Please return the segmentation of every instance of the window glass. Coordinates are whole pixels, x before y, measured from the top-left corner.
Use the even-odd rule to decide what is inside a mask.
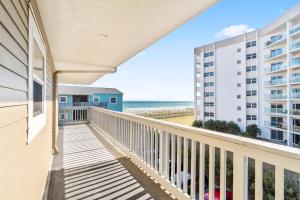
[[[44,58],[41,51],[38,46],[35,40],[34,39],[33,58],[33,116],[36,116],[42,113],[43,113],[43,96],[44,78]]]
[[[111,97],[110,102],[113,103],[117,103],[117,98],[115,97]]]

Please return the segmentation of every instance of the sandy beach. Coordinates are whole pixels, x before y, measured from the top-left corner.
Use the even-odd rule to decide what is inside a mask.
[[[132,114],[135,114],[141,116],[157,119],[163,120],[167,121],[191,126],[194,120],[194,110],[191,108],[188,108],[184,109],[177,109],[169,110],[171,109],[166,110],[162,110],[144,111],[135,112]]]

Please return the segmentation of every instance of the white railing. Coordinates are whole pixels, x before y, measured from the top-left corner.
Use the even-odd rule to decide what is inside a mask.
[[[58,124],[61,125],[80,124],[89,122],[89,107],[83,106],[77,106],[73,107],[60,107],[59,110],[58,115],[59,113],[58,120]]]
[[[225,200],[227,195],[233,195],[233,200],[239,200],[248,199],[248,166],[250,169],[250,163],[256,162],[252,166],[255,170],[255,180],[250,179],[255,183],[255,193],[252,194],[256,200],[262,200],[267,190],[263,190],[263,177],[265,173],[265,165],[273,165],[275,182],[272,182],[275,191],[274,200],[283,200],[285,192],[284,186],[285,182],[285,176],[288,170],[298,174],[300,171],[300,150],[285,146],[228,134],[185,126],[153,119],[92,107],[90,110],[90,119],[91,125],[109,141],[118,148],[170,192],[178,199],[207,199],[214,200],[214,191],[220,191],[220,199]],[[232,170],[232,182],[229,177],[227,169]],[[231,158],[232,164],[227,163]],[[220,170],[217,175],[215,169]]]

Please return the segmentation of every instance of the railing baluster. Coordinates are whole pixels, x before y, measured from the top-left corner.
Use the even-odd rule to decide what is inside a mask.
[[[193,140],[192,139],[191,146],[191,188],[190,186],[191,190],[191,196],[192,198],[196,198],[195,193],[196,195],[196,142]]]
[[[187,188],[188,190],[187,186],[188,178],[188,140],[185,136],[184,138],[184,150],[183,154],[184,152],[183,161],[183,190],[186,194],[187,192]]]
[[[205,144],[201,143],[200,144],[200,149],[199,156],[200,154],[199,163],[199,200],[204,200],[205,188]]]
[[[159,133],[157,128],[155,131],[155,170],[158,171],[159,171],[158,167],[159,157],[158,152],[159,154],[159,145],[158,147],[159,143],[158,144],[159,137]]]
[[[275,169],[275,200],[283,200],[284,198],[284,168],[280,167],[281,166],[276,166]]]
[[[163,149],[164,149],[163,132],[164,131],[160,131],[159,138],[160,136],[159,143],[160,143],[159,148],[159,172],[163,177],[164,173],[164,163],[163,165],[164,160],[163,157],[164,153]]]
[[[182,145],[181,141],[182,139],[179,135],[177,138],[177,168],[176,172],[177,170],[176,184],[179,189],[181,186],[181,176],[180,178],[181,172],[181,163],[182,163],[181,159],[182,155],[181,156],[182,152],[181,150]]]
[[[173,134],[171,134],[171,183],[175,184],[175,135]]]
[[[220,200],[226,200],[226,178],[227,162],[227,154],[225,149],[221,148],[220,151]]]
[[[233,156],[233,200],[243,200],[248,198],[247,191],[248,193],[248,174],[247,176],[248,170],[248,159],[244,156],[239,153],[240,152],[235,152]]]
[[[165,132],[165,176],[169,181],[169,148],[170,150],[169,145],[169,133],[167,132]]]
[[[215,194],[214,196],[215,186],[215,147],[211,145],[209,147],[209,198],[210,200],[214,200]]]

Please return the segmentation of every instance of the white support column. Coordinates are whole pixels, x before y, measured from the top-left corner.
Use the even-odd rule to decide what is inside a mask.
[[[284,168],[282,168],[278,166],[276,166],[275,169],[275,200],[283,200],[284,198]]]
[[[211,145],[209,147],[209,198],[210,200],[214,200],[215,194],[214,196],[215,186],[215,147]]]
[[[195,192],[196,194],[196,145],[197,143],[193,140],[192,139],[191,150],[191,197],[194,199],[196,199]]]
[[[199,200],[204,200],[205,188],[205,144],[201,143],[200,144],[200,150],[199,155],[200,153],[199,164]]]
[[[220,149],[220,200],[226,200],[226,178],[227,162],[227,153],[225,149]]]
[[[291,114],[292,105],[291,100],[291,87],[290,80],[291,76],[290,63],[291,56],[290,51],[290,45],[292,42],[290,37],[289,36],[289,31],[291,26],[291,22],[289,20],[286,24],[287,43],[286,52],[287,50],[287,58],[286,62],[287,66],[287,144],[288,146],[292,146],[293,144],[293,140],[291,132],[292,121]]]
[[[261,161],[257,159],[255,161],[255,200],[263,200],[263,165],[262,161]]]
[[[244,156],[239,154],[238,152],[234,152],[233,163],[233,195],[233,200],[246,200],[248,197],[248,193],[247,195],[248,189],[248,161],[247,157]]]

